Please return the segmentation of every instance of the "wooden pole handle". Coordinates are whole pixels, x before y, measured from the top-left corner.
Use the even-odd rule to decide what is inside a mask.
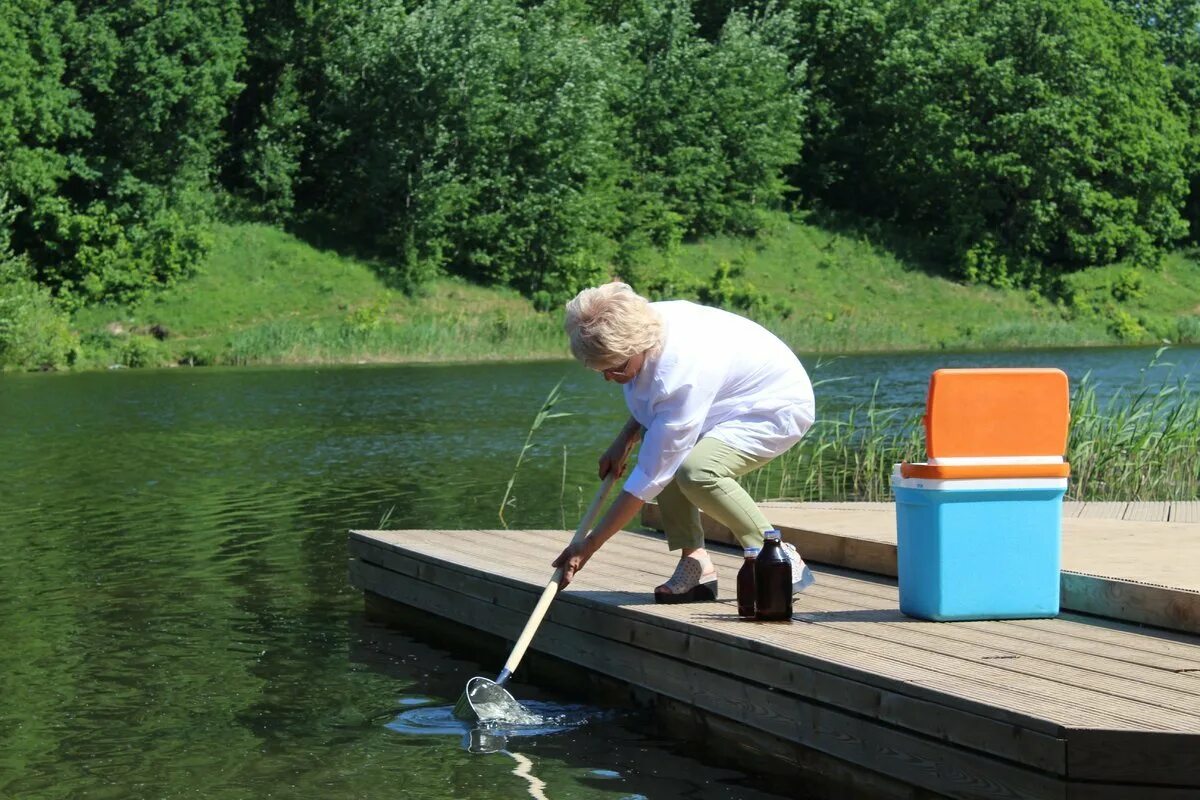
[[[525,625],[496,682],[503,685],[516,669],[558,590],[564,569],[558,567],[545,587],[529,619]],[[604,480],[574,534],[570,544],[578,544],[586,538],[616,478],[611,472]]]

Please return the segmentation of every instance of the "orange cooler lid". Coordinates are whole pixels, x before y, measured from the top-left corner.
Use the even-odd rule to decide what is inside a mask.
[[[1069,388],[1066,374],[1059,369],[1027,368],[992,368],[988,369],[939,369],[932,373],[924,419],[928,460],[932,463],[939,459],[1050,457],[1062,458],[1066,449],[1069,418]]]

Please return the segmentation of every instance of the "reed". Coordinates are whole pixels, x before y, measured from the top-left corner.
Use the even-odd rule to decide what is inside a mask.
[[[519,452],[511,475],[507,482],[504,494],[500,504],[498,514],[500,522],[506,530],[509,526],[504,516],[505,508],[516,499],[512,497],[512,491],[518,471],[527,452],[534,447],[533,439],[535,434],[547,420],[564,417],[571,416],[572,412],[556,412],[552,409],[562,400],[561,386],[565,378],[561,378],[552,388],[535,416],[527,433],[526,439],[522,448]]]
[[[1072,424],[1067,456],[1072,468],[1070,496],[1076,499],[1146,501],[1194,500],[1200,497],[1200,396],[1189,387],[1186,378],[1156,387],[1144,386],[1118,394],[1106,402],[1101,403],[1089,378],[1085,377],[1074,394],[1072,405]]]
[[[1157,501],[1200,499],[1200,395],[1183,378],[1121,391],[1101,402],[1090,374],[1077,383],[1071,398],[1071,421],[1067,454],[1072,471],[1067,498],[1082,501]],[[900,409],[881,405],[877,391],[867,400],[829,417],[821,417],[798,446],[779,459],[743,479],[743,484],[756,499],[780,498],[805,501],[889,501],[893,498],[890,481],[894,463],[924,460],[924,434],[920,410]]]
[[[924,452],[920,413],[880,404],[877,383],[870,398],[833,416],[819,418],[802,441],[785,455],[743,479],[743,484],[756,499],[779,498],[815,501],[886,501],[891,499],[890,475],[894,464],[904,460],[921,460]]]

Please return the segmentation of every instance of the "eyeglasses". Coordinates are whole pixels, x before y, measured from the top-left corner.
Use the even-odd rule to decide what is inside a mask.
[[[619,366],[607,368],[599,370],[602,375],[606,375],[612,377],[626,377],[627,373],[632,357],[630,357]]]

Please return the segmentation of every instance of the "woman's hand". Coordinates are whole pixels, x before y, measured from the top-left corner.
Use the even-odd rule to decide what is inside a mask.
[[[621,477],[624,473],[627,461],[631,451],[640,439],[641,428],[637,427],[632,430],[628,424],[601,456],[598,463],[598,477],[604,480],[610,473],[615,477]]]
[[[563,569],[559,585],[561,590],[568,585],[576,573],[582,569],[594,552],[586,540],[582,542],[569,544],[553,562],[552,566]]]
[[[598,463],[598,476],[602,479],[612,474],[616,477],[621,477],[624,472],[629,452],[629,447],[622,437],[618,437],[601,456]]]

